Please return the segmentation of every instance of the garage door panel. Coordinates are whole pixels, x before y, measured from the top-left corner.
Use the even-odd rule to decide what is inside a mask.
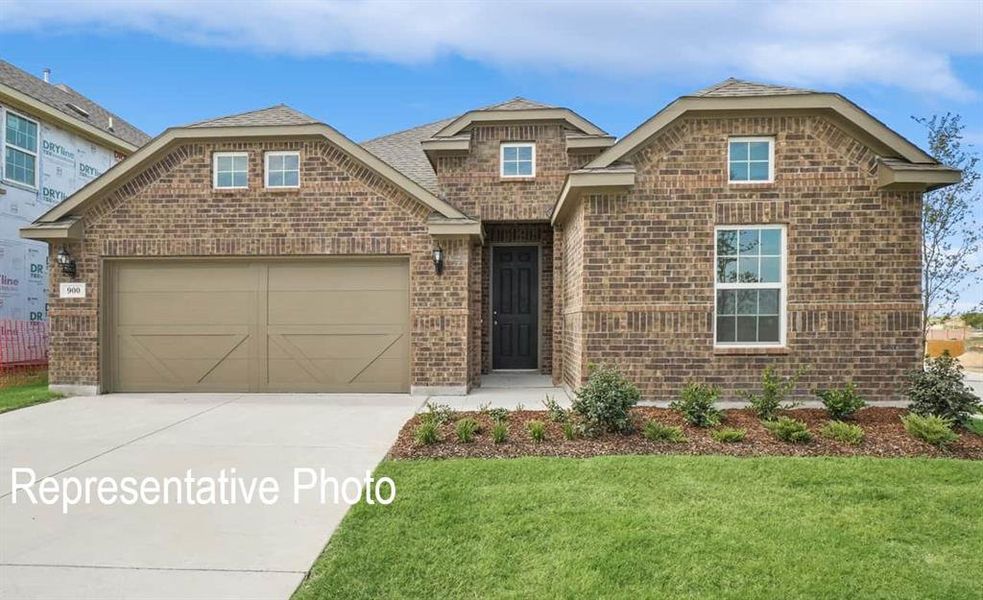
[[[300,291],[284,292],[271,290],[269,297],[270,324],[348,324],[359,323],[370,324],[401,323],[402,315],[408,311],[407,290],[363,291]]]
[[[255,321],[256,303],[256,290],[249,292],[219,292],[215,291],[127,293],[119,295],[119,306],[117,314],[117,324],[124,325],[170,324],[174,325],[193,324],[201,325],[250,324]]]
[[[269,271],[269,285],[271,291],[363,291],[386,290],[408,290],[408,270],[405,261],[396,261],[372,259],[355,259],[347,258],[336,262],[327,269],[323,263],[312,262],[306,263],[287,262],[283,263],[271,263]]]
[[[113,346],[110,362],[114,375],[114,389],[121,391],[319,391],[407,391],[409,380],[409,281],[407,260],[345,259],[330,260],[209,263],[196,261],[128,262],[116,264],[111,319]]]

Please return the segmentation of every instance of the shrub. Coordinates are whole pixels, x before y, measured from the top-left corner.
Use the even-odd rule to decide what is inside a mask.
[[[463,443],[470,443],[474,441],[475,436],[480,430],[479,424],[473,418],[464,418],[456,421],[455,429],[458,440]]]
[[[577,436],[577,428],[575,424],[570,419],[566,419],[562,425],[564,438],[570,441],[575,440]]]
[[[492,439],[495,444],[499,444],[504,443],[507,439],[507,427],[503,421],[499,421],[495,423],[492,429]]]
[[[952,430],[951,421],[937,415],[920,415],[916,413],[910,413],[901,417],[901,419],[907,432],[915,438],[937,447],[942,448],[957,440],[959,436]]]
[[[907,376],[906,394],[910,402],[909,411],[925,416],[933,415],[952,421],[957,421],[965,424],[972,414],[983,411],[980,400],[965,383],[962,365],[946,352],[936,359],[928,359],[925,368],[910,372]]]
[[[440,440],[439,424],[433,419],[424,418],[417,427],[414,433],[414,439],[418,445],[430,445],[438,443]]]
[[[630,410],[640,400],[640,394],[637,388],[616,370],[602,366],[592,367],[587,383],[578,390],[572,408],[582,419],[585,432],[592,435],[607,431],[623,432],[631,430],[632,425]]]
[[[799,403],[793,403],[783,404],[788,396],[795,389],[800,373],[788,378],[783,377],[775,373],[772,367],[768,365],[762,375],[762,386],[761,393],[743,392],[743,396],[760,419],[768,421],[774,421],[779,410],[792,408]]]
[[[820,432],[822,436],[837,441],[853,445],[858,445],[865,439],[865,431],[858,425],[833,420],[829,422],[821,428]]]
[[[534,442],[539,443],[545,440],[546,427],[544,422],[537,420],[529,420],[526,424],[530,437]]]
[[[735,428],[723,427],[711,431],[711,437],[716,441],[722,443],[739,443],[745,439],[747,431],[741,428]]]
[[[498,423],[503,423],[507,421],[509,413],[508,409],[504,408],[491,408],[486,411],[487,415],[491,418],[493,422]]]
[[[971,418],[965,425],[966,429],[971,432],[979,436],[983,436],[983,419],[977,418]]]
[[[719,424],[721,420],[721,412],[715,405],[719,396],[719,391],[716,387],[690,382],[681,390],[680,397],[670,403],[670,408],[679,411],[690,424],[701,427],[710,427]]]
[[[682,428],[675,426],[669,426],[655,420],[651,420],[645,425],[644,432],[644,436],[648,439],[653,442],[685,443],[689,440],[684,434]]]
[[[543,403],[547,411],[548,416],[551,421],[559,423],[565,422],[567,419],[567,413],[551,395],[546,395]]]
[[[763,422],[763,426],[778,439],[790,443],[806,443],[812,440],[812,436],[804,422],[786,416],[782,416],[774,420]]]
[[[438,425],[442,425],[450,421],[453,414],[453,411],[449,405],[443,404],[438,404],[428,401],[424,406],[426,411],[423,415],[423,420],[433,422]]]
[[[821,400],[823,404],[826,408],[831,418],[835,420],[850,419],[856,411],[866,406],[865,400],[857,394],[854,383],[850,380],[844,388],[836,388],[823,390],[819,390],[816,394]]]

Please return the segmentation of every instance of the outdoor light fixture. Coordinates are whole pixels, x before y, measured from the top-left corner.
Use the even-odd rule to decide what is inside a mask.
[[[437,275],[441,275],[443,271],[444,265],[444,253],[442,248],[438,244],[433,250],[432,255],[435,271]]]
[[[60,267],[63,274],[71,278],[74,278],[76,274],[76,263],[69,253],[66,247],[63,246],[58,253],[56,258],[57,262]]]

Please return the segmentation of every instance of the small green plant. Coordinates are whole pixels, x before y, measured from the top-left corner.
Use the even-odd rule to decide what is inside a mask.
[[[567,421],[568,417],[567,413],[551,395],[546,395],[546,396],[543,402],[545,408],[546,408],[549,419],[554,422],[561,423]]]
[[[957,440],[959,436],[952,429],[952,422],[942,417],[934,415],[921,415],[914,412],[901,417],[906,431],[915,438],[937,447],[942,448]]]
[[[909,411],[924,416],[934,415],[950,421],[955,421],[965,424],[973,414],[983,412],[980,400],[965,383],[962,365],[946,352],[936,359],[927,359],[925,368],[910,372],[907,376],[906,394],[910,402]]]
[[[859,425],[847,423],[840,421],[831,421],[820,429],[820,434],[824,437],[837,441],[853,445],[858,445],[865,439],[865,432]]]
[[[812,440],[812,436],[804,422],[785,416],[780,416],[775,420],[767,421],[763,421],[763,426],[773,435],[780,440],[791,443],[807,443]]]
[[[576,392],[576,398],[572,404],[572,410],[580,416],[586,434],[595,435],[605,432],[623,432],[630,431],[632,427],[630,409],[636,405],[640,399],[640,394],[636,386],[615,369],[602,366],[592,366],[587,383]]]
[[[739,428],[722,427],[711,431],[711,437],[716,441],[722,443],[737,443],[741,442],[745,439],[747,431],[745,429]]]
[[[540,443],[546,439],[546,426],[544,422],[537,420],[531,420],[526,423],[527,429],[532,440],[537,443]]]
[[[440,434],[439,425],[435,420],[425,418],[419,424],[413,434],[415,442],[420,445],[430,445],[438,443],[441,439]]]
[[[517,403],[515,408],[514,411],[516,412],[520,412],[525,410],[525,406],[522,402],[518,402],[520,403]]]
[[[493,422],[498,423],[503,423],[507,421],[509,415],[509,411],[505,408],[500,407],[498,408],[491,408],[486,411],[486,414],[490,417]]]
[[[785,403],[786,399],[794,390],[797,384],[800,372],[788,378],[777,375],[772,367],[768,366],[764,370],[762,377],[761,393],[743,392],[742,395],[759,418],[766,421],[773,421],[777,416],[779,410],[794,408],[798,403]]]
[[[644,432],[644,436],[649,440],[653,442],[684,443],[689,441],[683,432],[682,428],[677,426],[669,426],[655,420],[651,420],[645,425]]]
[[[429,401],[423,407],[427,410],[423,414],[423,420],[431,421],[439,425],[442,425],[450,421],[453,415],[453,411],[449,405],[443,404],[439,404]]]
[[[455,429],[458,440],[463,443],[469,443],[473,442],[476,435],[480,430],[478,422],[471,418],[464,418],[457,421],[455,425]]]
[[[507,427],[504,421],[499,421],[495,423],[492,429],[492,439],[495,444],[501,444],[507,441]]]
[[[977,434],[975,435],[983,436],[983,419],[979,418],[971,418],[965,425],[966,429],[972,433]]]
[[[827,410],[831,418],[838,421],[852,418],[855,412],[866,406],[866,402],[856,391],[854,383],[850,380],[844,388],[837,388],[820,390],[815,393],[820,399]]]
[[[569,418],[562,423],[563,434],[565,439],[569,441],[575,440],[577,436],[577,426]]]
[[[670,403],[669,407],[682,413],[687,422],[698,427],[710,427],[719,424],[722,416],[720,410],[715,406],[719,396],[719,390],[713,386],[691,382],[682,389],[679,398]]]
[[[482,414],[488,414],[489,411],[491,407],[491,403],[489,402],[485,402],[478,405],[478,412]]]

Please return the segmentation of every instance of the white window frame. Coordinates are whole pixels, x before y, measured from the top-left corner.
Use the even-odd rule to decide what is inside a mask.
[[[502,143],[500,146],[500,177],[508,179],[533,178],[536,176],[536,144],[532,142],[512,142],[510,143]],[[525,174],[507,175],[505,172],[505,149],[527,147],[531,148],[531,174]]]
[[[213,178],[213,189],[220,190],[225,190],[248,189],[249,185],[249,156],[248,152],[214,152],[212,164]],[[218,159],[228,157],[246,157],[246,184],[243,186],[220,186],[218,183]]]
[[[775,138],[768,136],[754,136],[746,137],[730,137],[727,141],[727,160],[726,169],[729,184],[736,185],[744,185],[765,184],[774,183],[775,169]],[[769,146],[768,159],[768,180],[734,180],[730,179],[731,152],[731,142],[767,142]]]
[[[41,138],[41,127],[38,121],[18,112],[0,106],[0,133],[0,144],[2,144],[2,170],[3,180],[6,184],[30,189],[34,191],[38,190],[40,186],[40,158],[39,154]],[[36,128],[36,148],[34,152],[11,144],[10,147],[29,155],[33,156],[35,162],[34,175],[34,185],[10,179],[9,180],[6,168],[6,158],[8,146],[6,139],[7,117],[10,113],[18,117],[34,124]]]
[[[264,186],[269,189],[295,189],[300,187],[301,179],[301,163],[299,151],[270,151],[265,153],[264,158]],[[276,156],[297,156],[297,185],[270,185],[269,179],[270,169],[270,158]]]
[[[742,224],[736,225],[715,226],[713,232],[713,256],[712,275],[714,284],[713,299],[713,342],[715,348],[784,348],[787,343],[787,231],[786,225],[766,224]],[[738,231],[743,229],[772,230],[780,230],[781,236],[780,282],[742,282],[722,283],[718,281],[718,234],[722,231]],[[764,289],[774,289],[779,288],[779,329],[780,337],[778,342],[747,342],[743,341],[721,342],[717,340],[717,330],[718,290]]]

